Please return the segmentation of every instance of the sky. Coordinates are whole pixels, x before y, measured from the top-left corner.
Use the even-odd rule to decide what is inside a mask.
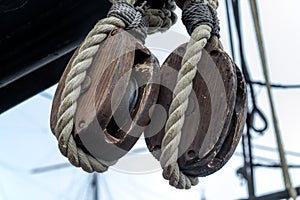
[[[13,108],[0,116],[0,200],[31,199],[58,199],[91,199],[92,193],[90,188],[92,175],[70,165],[64,168],[43,173],[33,173],[33,169],[69,162],[59,152],[56,140],[49,128],[51,101],[48,97],[53,95],[56,85]],[[124,199],[192,199],[199,200],[205,194],[207,200],[226,199],[230,200],[247,197],[247,186],[236,174],[236,170],[243,166],[243,160],[238,154],[242,152],[241,145],[237,148],[236,153],[232,158],[221,170],[210,176],[200,179],[199,185],[188,191],[177,190],[169,186],[167,181],[162,178],[159,165],[147,152],[143,138],[141,137],[134,149],[143,150],[139,153],[129,153],[119,163],[104,174],[98,174],[99,188],[99,199],[107,200]],[[258,2],[271,79],[275,83],[283,83],[287,84],[300,83],[299,74],[300,57],[298,53],[300,29],[298,25],[300,1],[294,0],[281,1],[277,0],[263,0]],[[298,104],[300,97],[300,90],[273,90],[284,146],[289,151],[300,152],[299,145],[299,116],[300,108]],[[180,20],[180,10],[177,11],[179,19],[169,32],[148,37],[146,44],[162,63],[169,53],[182,43],[187,42],[189,38]],[[245,43],[245,52],[251,75],[254,80],[263,80],[263,74],[261,68],[248,0],[241,1],[242,13],[243,35]],[[284,189],[281,169],[270,169],[256,168],[255,172],[256,188],[257,195],[265,194]],[[259,106],[265,113],[270,123],[269,128],[263,136],[254,135],[254,145],[262,145],[276,148],[276,142],[272,125],[266,90],[255,86]],[[230,54],[230,50],[225,12],[224,1],[220,1],[218,12],[221,24],[221,40],[226,51]],[[275,161],[279,160],[277,151],[265,152],[254,147],[255,161],[260,162],[258,156],[267,158]],[[293,186],[300,186],[300,169],[290,169]],[[145,158],[152,164],[148,171],[134,165],[129,161],[139,159],[142,164]],[[288,155],[287,159],[289,164],[300,164],[300,158]],[[258,119],[257,124],[261,124]]]

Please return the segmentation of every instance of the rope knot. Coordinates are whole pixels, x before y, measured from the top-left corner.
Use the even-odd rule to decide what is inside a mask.
[[[195,28],[201,25],[207,25],[212,28],[212,35],[219,37],[220,28],[216,10],[215,10],[218,6],[218,1],[216,0],[202,0],[195,2],[191,3],[185,7],[184,8],[182,14],[182,20],[187,29],[188,33],[191,35]]]
[[[219,5],[219,4],[218,0],[204,0],[204,3],[209,5],[210,6],[214,9],[217,9]]]
[[[147,33],[147,27],[144,10],[140,7],[135,7],[132,5],[126,2],[119,1],[115,3],[114,3],[110,9],[107,16],[110,17],[115,17],[120,19],[124,22],[126,26],[126,30],[132,30],[134,35],[141,39],[143,41],[145,40]]]
[[[150,16],[149,17],[149,24],[148,33],[151,34],[158,32],[164,32],[166,31],[176,22],[177,18],[175,14],[171,11],[167,9],[163,8],[164,9],[154,9],[148,8],[150,9],[146,9],[146,15]]]
[[[164,5],[163,7],[159,9],[155,8],[151,8],[151,6],[146,6],[145,10],[146,14],[149,18],[149,21],[148,34],[152,34],[158,32],[163,32],[167,31],[170,27],[176,23],[177,19],[177,17],[174,11],[176,9],[176,5],[174,1],[170,0],[168,0]]]

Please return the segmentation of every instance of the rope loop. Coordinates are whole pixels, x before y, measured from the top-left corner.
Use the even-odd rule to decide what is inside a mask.
[[[201,25],[207,25],[211,27],[212,29],[212,35],[219,37],[220,28],[216,10],[213,8],[216,7],[216,4],[212,4],[215,6],[211,6],[211,4],[207,4],[204,0],[200,0],[202,1],[193,2],[184,7],[182,14],[182,19],[183,23],[186,27],[189,34],[191,35],[195,28]]]
[[[74,166],[79,167],[88,172],[102,172],[107,171],[108,167],[116,163],[116,161],[109,162],[105,160],[102,160],[84,152],[77,144],[73,135],[74,119],[77,107],[77,101],[80,95],[83,83],[86,77],[87,70],[91,67],[93,59],[99,48],[101,43],[105,40],[110,32],[118,28],[127,28],[126,23],[135,24],[134,20],[139,18],[139,14],[134,12],[132,16],[122,19],[112,16],[110,16],[99,21],[89,33],[79,48],[77,54],[74,58],[72,63],[70,63],[70,71],[67,75],[61,97],[60,98],[60,103],[57,115],[57,121],[54,130],[58,143],[59,148],[62,154],[67,157]],[[135,2],[128,0],[122,2],[126,3],[126,2],[134,4]],[[125,9],[131,9],[130,6],[125,6]],[[110,13],[116,13],[118,12],[112,11]],[[118,2],[113,2],[114,4],[118,4]]]
[[[169,0],[164,4],[163,8],[158,9],[154,8],[152,8],[149,6],[145,6],[145,10],[146,14],[148,17],[148,21],[149,25],[148,30],[148,34],[152,34],[158,32],[163,32],[167,31],[170,27],[176,23],[177,19],[177,17],[174,11],[176,9],[176,5],[174,1],[170,0]]]
[[[107,16],[110,17],[115,17],[121,20],[125,23],[126,27],[125,29],[128,30],[132,30],[134,35],[136,36],[143,41],[144,41],[147,35],[147,26],[146,22],[149,21],[145,19],[145,11],[140,7],[135,7],[131,4],[121,1],[117,1],[119,2],[114,3],[110,9]]]
[[[79,167],[88,172],[102,172],[107,171],[108,167],[116,163],[116,161],[109,162],[92,156],[78,147],[73,135],[74,119],[77,107],[77,102],[81,92],[83,84],[85,80],[87,71],[88,71],[92,64],[94,57],[99,49],[102,42],[104,42],[113,29],[121,28],[129,30],[138,38],[144,41],[147,35],[147,26],[146,22],[148,21],[147,15],[141,7],[133,7],[137,0],[110,0],[112,6],[108,14],[108,17],[100,20],[89,33],[79,48],[77,53],[70,64],[70,70],[64,83],[64,87],[60,99],[60,103],[57,115],[57,121],[54,129],[55,135],[58,141],[59,148],[62,154],[68,158],[73,165]],[[163,11],[166,20],[171,19],[172,23],[164,22],[159,24],[157,30],[161,30],[176,22],[174,15],[176,15],[172,12],[175,8],[173,0],[168,0]]]
[[[204,3],[210,6],[215,10],[218,8],[219,4],[218,0],[204,0]]]
[[[218,0],[186,0],[186,2],[178,1],[179,4],[183,3],[183,7],[182,20],[186,27],[191,37],[181,63],[181,68],[179,71],[176,84],[173,92],[173,99],[171,103],[165,128],[165,134],[162,141],[161,150],[160,163],[163,169],[163,177],[169,181],[169,184],[179,189],[188,189],[192,186],[198,184],[198,178],[194,177],[188,176],[181,171],[177,161],[180,153],[179,148],[182,133],[182,129],[185,119],[185,113],[188,107],[189,97],[193,89],[193,81],[197,72],[197,66],[202,56],[202,51],[206,45],[209,39],[218,40],[214,43],[218,44],[219,30],[220,30],[216,10],[215,10],[218,6]]]

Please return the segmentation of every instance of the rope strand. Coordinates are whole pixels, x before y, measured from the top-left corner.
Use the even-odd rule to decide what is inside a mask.
[[[135,35],[143,41],[146,37],[146,24],[144,20],[144,14],[153,16],[153,13],[149,10],[145,12],[139,7],[133,7],[137,0],[109,0],[113,4],[107,17],[99,21],[89,33],[79,48],[78,52],[70,66],[70,71],[67,75],[61,96],[60,103],[57,115],[57,121],[54,130],[59,146],[61,153],[68,158],[73,165],[79,167],[88,172],[102,172],[107,171],[108,167],[116,163],[116,161],[108,162],[104,160],[94,158],[94,157],[86,153],[80,148],[78,147],[72,134],[74,123],[74,118],[77,107],[77,101],[80,95],[82,89],[82,85],[85,80],[87,71],[91,66],[95,55],[98,51],[101,43],[105,40],[110,32],[118,28],[131,29]],[[150,22],[150,27],[156,25],[154,32],[168,29],[176,21],[176,17],[173,12],[175,8],[173,0],[169,0],[162,9],[164,13],[163,23],[155,24]]]
[[[78,167],[82,167],[85,171],[90,172],[96,171],[99,172],[103,172],[107,170],[109,166],[113,165],[117,161],[109,162],[103,160],[97,159],[90,155],[85,153],[82,149],[78,147],[72,134],[74,122],[74,118],[77,107],[77,101],[80,95],[82,87],[81,86],[85,79],[87,70],[91,67],[94,56],[97,52],[101,43],[105,40],[110,32],[117,28],[124,28],[130,26],[133,22],[136,24],[136,16],[141,16],[137,13],[139,12],[134,10],[133,6],[128,6],[135,3],[135,1],[129,0],[127,1],[123,1],[119,4],[119,1],[112,1],[120,6],[127,4],[125,8],[123,8],[129,12],[122,12],[126,16],[121,19],[114,16],[110,16],[104,19],[100,20],[90,32],[78,50],[78,53],[71,64],[70,71],[67,76],[65,81],[65,85],[62,92],[61,99],[57,116],[57,123],[55,129],[55,135],[58,140],[61,153],[68,158],[73,165]],[[113,13],[115,7],[113,6],[111,12]],[[137,19],[141,20],[140,17]]]
[[[179,189],[188,189],[198,184],[198,178],[188,176],[182,173],[177,162],[178,156],[178,148],[182,132],[181,131],[185,118],[185,111],[187,110],[189,97],[193,87],[193,80],[197,71],[197,66],[202,56],[202,51],[211,37],[212,30],[219,30],[219,28],[214,27],[219,23],[215,23],[216,15],[211,15],[212,7],[216,8],[217,1],[206,2],[202,1],[197,1],[186,6],[183,11],[183,20],[188,30],[191,34],[191,38],[188,44],[187,49],[182,61],[182,66],[179,72],[176,85],[174,90],[173,99],[169,111],[169,116],[166,123],[165,130],[165,135],[163,139],[161,149],[162,151],[160,159],[160,163],[163,169],[163,177],[169,181],[169,184]]]
[[[163,32],[167,31],[170,27],[176,23],[177,19],[177,17],[175,13],[174,12],[176,8],[175,2],[172,0],[167,0],[162,9],[154,9],[147,5],[145,6],[145,10],[146,16],[148,16],[149,27],[148,28],[148,34],[153,34],[157,32]]]

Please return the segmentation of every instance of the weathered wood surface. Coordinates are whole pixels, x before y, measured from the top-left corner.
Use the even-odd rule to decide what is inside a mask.
[[[183,172],[195,176],[207,176],[212,174],[222,168],[229,160],[232,156],[240,140],[245,123],[247,114],[247,101],[246,86],[245,81],[240,70],[235,66],[237,74],[237,81],[238,85],[237,90],[237,94],[234,111],[231,121],[229,130],[219,152],[213,157],[208,165],[202,165],[199,163],[195,165],[188,169],[185,169]]]
[[[106,40],[101,45],[93,60],[92,65],[87,73],[86,80],[83,86],[85,88],[78,100],[76,114],[74,120],[73,136],[75,137],[78,146],[93,156],[109,161],[118,159],[128,152],[136,142],[143,131],[144,127],[149,123],[150,117],[149,109],[156,101],[159,90],[158,86],[151,83],[159,81],[159,76],[158,72],[159,68],[156,58],[138,41],[128,33],[120,29],[112,32]],[[51,128],[53,132],[57,121],[57,114],[64,83],[66,76],[70,70],[70,64],[76,55],[76,53],[69,63],[61,79],[54,98],[51,116]],[[143,73],[140,72],[142,67]]]
[[[181,141],[179,145],[179,157],[178,162],[181,169],[187,174],[193,176],[205,176],[207,172],[206,168],[211,165],[217,155],[226,155],[224,159],[228,160],[230,156],[230,152],[234,150],[238,142],[240,133],[236,133],[243,125],[242,119],[238,122],[234,122],[235,114],[241,111],[234,107],[244,107],[242,100],[238,100],[242,96],[237,96],[237,92],[242,93],[237,87],[242,85],[237,82],[236,69],[228,55],[223,51],[210,44],[208,44],[203,52],[201,61],[198,65],[198,71],[193,83],[193,92],[189,98],[189,105],[185,115],[185,123],[182,130]],[[182,57],[186,49],[186,44],[177,48],[167,59],[161,69],[161,86],[157,104],[162,105],[168,112],[173,96],[172,91],[175,87],[178,71],[181,65]],[[154,118],[161,118],[161,114],[155,110],[153,116],[154,124],[147,128],[145,132],[147,146],[157,159],[160,153],[161,142],[165,133],[164,126],[157,134],[153,131],[155,126],[162,126],[162,121]],[[230,149],[223,146],[230,142]],[[239,129],[231,134],[232,129]],[[236,100],[240,104],[236,105]],[[231,141],[230,137],[235,137]]]
[[[240,140],[244,126],[246,121],[247,113],[247,93],[246,84],[241,72],[236,65],[235,67],[237,74],[238,87],[237,88],[237,96],[234,111],[231,122],[231,125],[227,136],[219,152],[218,153],[209,164],[210,165],[203,166],[194,171],[195,174],[200,174],[203,176],[207,176],[215,172],[220,169],[226,164],[233,154]]]

